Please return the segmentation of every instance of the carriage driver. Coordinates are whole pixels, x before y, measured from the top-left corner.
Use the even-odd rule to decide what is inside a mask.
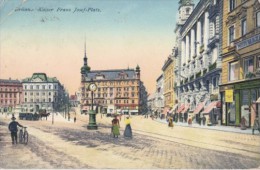
[[[18,130],[17,126],[22,127],[24,126],[20,125],[16,120],[15,122],[16,117],[15,119],[14,114],[11,119],[12,121],[9,125],[9,131],[11,132],[12,144],[14,144],[14,140],[17,145],[17,134]]]

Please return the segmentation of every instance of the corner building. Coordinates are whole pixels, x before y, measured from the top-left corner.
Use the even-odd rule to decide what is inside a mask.
[[[225,0],[223,8],[223,46],[222,65],[223,73],[221,78],[222,80],[220,87],[222,106],[222,116],[221,120],[223,125],[232,126],[240,125],[242,117],[246,119],[246,126],[249,127],[253,126],[255,118],[260,115],[260,104],[259,106],[260,98],[260,4],[258,0]]]
[[[91,92],[88,88],[90,83],[93,82],[97,85],[97,89],[94,93],[94,101],[93,106],[99,113],[112,114],[116,113],[121,114],[139,114],[143,113],[147,111],[147,93],[145,88],[140,78],[140,67],[138,66],[134,69],[122,69],[100,70],[91,70],[87,63],[86,50],[85,52],[84,60],[84,64],[81,70],[81,89],[82,87],[81,110],[83,112],[88,112],[91,108],[91,104],[92,100],[91,96]]]

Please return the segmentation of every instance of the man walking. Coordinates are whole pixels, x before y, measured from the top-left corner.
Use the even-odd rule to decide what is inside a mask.
[[[14,120],[17,119],[13,116],[11,119],[12,121],[9,125],[9,131],[11,132],[12,144],[14,144],[14,141],[16,145],[17,143],[17,134],[18,130],[17,126],[22,127],[23,127],[23,126],[19,124],[19,123]]]

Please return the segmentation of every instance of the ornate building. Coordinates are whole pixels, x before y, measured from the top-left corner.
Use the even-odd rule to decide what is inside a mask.
[[[175,71],[176,77],[176,84],[179,86],[176,89],[178,95],[179,105],[178,113],[180,118],[184,118],[186,122],[189,115],[198,117],[203,108],[205,107],[204,114],[209,114],[216,105],[220,103],[215,101],[220,100],[219,89],[219,84],[221,73],[221,55],[220,51],[221,39],[220,35],[221,29],[222,0],[200,0],[199,2],[180,29],[180,35],[181,41],[178,41],[181,48],[178,52],[179,54],[175,57],[178,62],[178,67]]]
[[[251,127],[257,115],[260,116],[260,105],[256,102],[260,97],[260,5],[259,0],[225,0],[223,7],[223,36],[222,34],[223,42],[223,47],[222,45],[223,55],[222,66],[223,72],[221,77],[222,81],[220,88],[222,104],[222,115],[221,120],[223,125],[234,126],[241,124],[241,118],[245,118],[247,127]]]
[[[147,111],[147,93],[142,81],[140,79],[140,67],[138,66],[134,69],[123,69],[101,70],[91,70],[87,63],[86,49],[85,48],[84,64],[81,70],[81,86],[82,90],[81,101],[81,109],[83,112],[91,110],[91,92],[89,89],[89,85],[92,81],[97,85],[97,89],[94,93],[94,104],[95,108],[98,107],[98,112],[111,114],[115,113],[130,114],[139,114],[143,113]]]
[[[22,111],[25,112],[37,112],[41,109],[45,109],[49,112],[53,111],[57,111],[61,109],[64,104],[66,96],[69,98],[68,94],[65,91],[64,87],[59,81],[56,77],[49,77],[44,73],[35,73],[31,76],[33,77],[26,78],[22,80],[23,92],[23,96]]]
[[[22,83],[18,80],[11,80],[11,78],[9,79],[0,79],[0,112],[10,112],[17,108],[17,106],[21,104],[22,100]]]

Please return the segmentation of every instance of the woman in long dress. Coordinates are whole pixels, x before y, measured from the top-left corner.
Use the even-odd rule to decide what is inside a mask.
[[[112,131],[114,138],[116,137],[117,139],[120,134],[119,128],[120,128],[119,120],[116,115],[115,117],[112,121]]]
[[[174,125],[173,123],[173,119],[170,115],[168,119],[169,123],[168,121],[168,127],[172,127],[173,129]]]
[[[125,123],[126,125],[124,133],[124,137],[132,138],[132,131],[131,126],[131,122],[129,118],[130,117],[126,117]]]

